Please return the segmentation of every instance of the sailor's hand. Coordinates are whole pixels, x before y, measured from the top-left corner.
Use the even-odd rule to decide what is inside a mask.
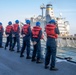
[[[24,37],[27,36],[23,34],[22,36]]]
[[[58,23],[56,23],[56,27],[58,27]]]
[[[14,33],[13,35],[12,33],[12,37],[15,37]]]
[[[7,33],[6,37],[10,36],[8,35]]]
[[[36,45],[38,43],[35,41],[34,40],[33,45]]]

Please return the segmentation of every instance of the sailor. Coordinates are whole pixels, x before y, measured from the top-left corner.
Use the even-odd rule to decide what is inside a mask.
[[[24,53],[25,48],[27,47],[27,51],[25,52],[27,52],[26,59],[31,59],[30,54],[30,43],[31,31],[30,24],[30,20],[26,20],[26,24],[24,24],[24,26],[22,28],[21,34],[23,37],[23,42],[21,51],[20,56],[20,57],[24,57],[23,53]]]
[[[12,23],[13,22],[9,21],[7,26],[6,27],[5,33],[7,38],[7,40],[5,46],[5,51],[7,46],[8,48],[8,44],[9,46],[9,50],[12,51],[12,32],[13,30]],[[10,43],[11,44],[9,44],[9,43]]]
[[[3,34],[4,30],[1,22],[0,23],[0,48],[3,48],[2,44]]]
[[[36,61],[36,63],[42,63],[41,58],[41,41],[40,41],[42,37],[42,28],[40,26],[40,22],[36,22],[36,26],[33,27],[32,32],[32,37],[33,47],[34,49],[32,55],[32,61],[31,59],[32,62]],[[36,56],[37,56],[37,57],[36,58]]]
[[[13,52],[14,50],[15,45],[17,42],[17,52],[21,52],[19,51],[20,47],[20,37],[19,33],[20,33],[19,20],[16,20],[14,25],[13,23],[13,42],[14,40],[12,47]]]
[[[50,62],[50,57],[51,59],[50,70],[55,70],[53,71],[59,70],[55,67],[55,63],[56,59],[55,61],[56,57],[56,49],[57,51],[56,39],[58,38],[59,30],[57,26],[57,24],[55,20],[53,19],[49,22],[50,23],[46,25],[45,29],[47,36],[46,49],[47,47],[46,51],[45,62],[45,69],[49,68],[49,66],[48,66]]]

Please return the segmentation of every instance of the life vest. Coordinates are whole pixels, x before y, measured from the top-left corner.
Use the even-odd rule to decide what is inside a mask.
[[[56,26],[52,24],[47,24],[49,25],[46,25],[45,29],[47,36],[54,38],[57,38],[58,37],[56,33],[55,34],[55,30]]]
[[[0,33],[2,30],[2,26],[0,26]]]
[[[13,26],[13,30],[14,32],[18,32],[18,29],[19,25],[18,24],[14,24]]]
[[[11,24],[10,26],[9,24],[6,28],[6,32],[9,33],[11,32],[12,28]]]
[[[24,25],[22,29],[24,34],[27,34],[28,32],[29,25]]]
[[[38,37],[40,30],[41,30],[43,29],[37,26],[35,26],[34,28],[33,26],[32,33],[34,38],[38,38]]]

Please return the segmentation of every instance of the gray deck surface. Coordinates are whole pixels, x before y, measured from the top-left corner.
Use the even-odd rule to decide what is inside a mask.
[[[44,69],[44,63],[42,64],[36,64],[36,62],[31,62],[31,60],[24,58],[26,57],[20,58],[19,55],[21,54],[17,53],[15,52],[17,51],[11,52],[7,49],[7,50],[2,49],[4,48],[0,48],[0,75],[76,75],[76,64],[75,64],[68,62],[63,61],[59,62],[56,63],[56,67],[60,70],[56,71],[51,71],[48,69]]]

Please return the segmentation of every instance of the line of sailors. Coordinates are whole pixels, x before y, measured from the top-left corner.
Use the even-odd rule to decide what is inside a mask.
[[[41,39],[43,39],[42,28],[40,26],[40,22],[36,22],[36,26],[33,27],[33,29],[31,29],[30,24],[30,20],[26,20],[26,24],[24,24],[21,31],[21,35],[23,36],[23,42],[22,46],[21,51],[20,50],[20,33],[19,20],[17,20],[16,19],[15,24],[12,24],[11,20],[10,22],[9,20],[7,27],[6,25],[5,33],[7,37],[7,40],[5,44],[5,51],[9,44],[9,49],[10,51],[14,51],[15,44],[17,43],[17,52],[20,52],[20,56],[20,57],[24,57],[23,52],[24,54],[25,47],[26,49],[26,59],[31,59],[32,62],[36,61],[36,63],[42,63],[41,56]],[[49,66],[49,62],[50,64],[50,69],[50,70],[54,70],[55,71],[59,69],[55,68],[56,51],[57,46],[56,44],[56,40],[58,36],[59,32],[59,30],[56,22],[53,18],[45,27],[45,31],[47,35],[46,38],[47,38],[46,45],[46,53],[45,60],[45,64],[44,68],[46,69],[49,68],[48,64]],[[3,28],[1,21],[0,24],[0,46],[2,49],[2,36],[4,31]],[[33,49],[32,58],[30,55],[30,38],[33,44]],[[50,58],[51,59],[51,63],[50,63]]]

